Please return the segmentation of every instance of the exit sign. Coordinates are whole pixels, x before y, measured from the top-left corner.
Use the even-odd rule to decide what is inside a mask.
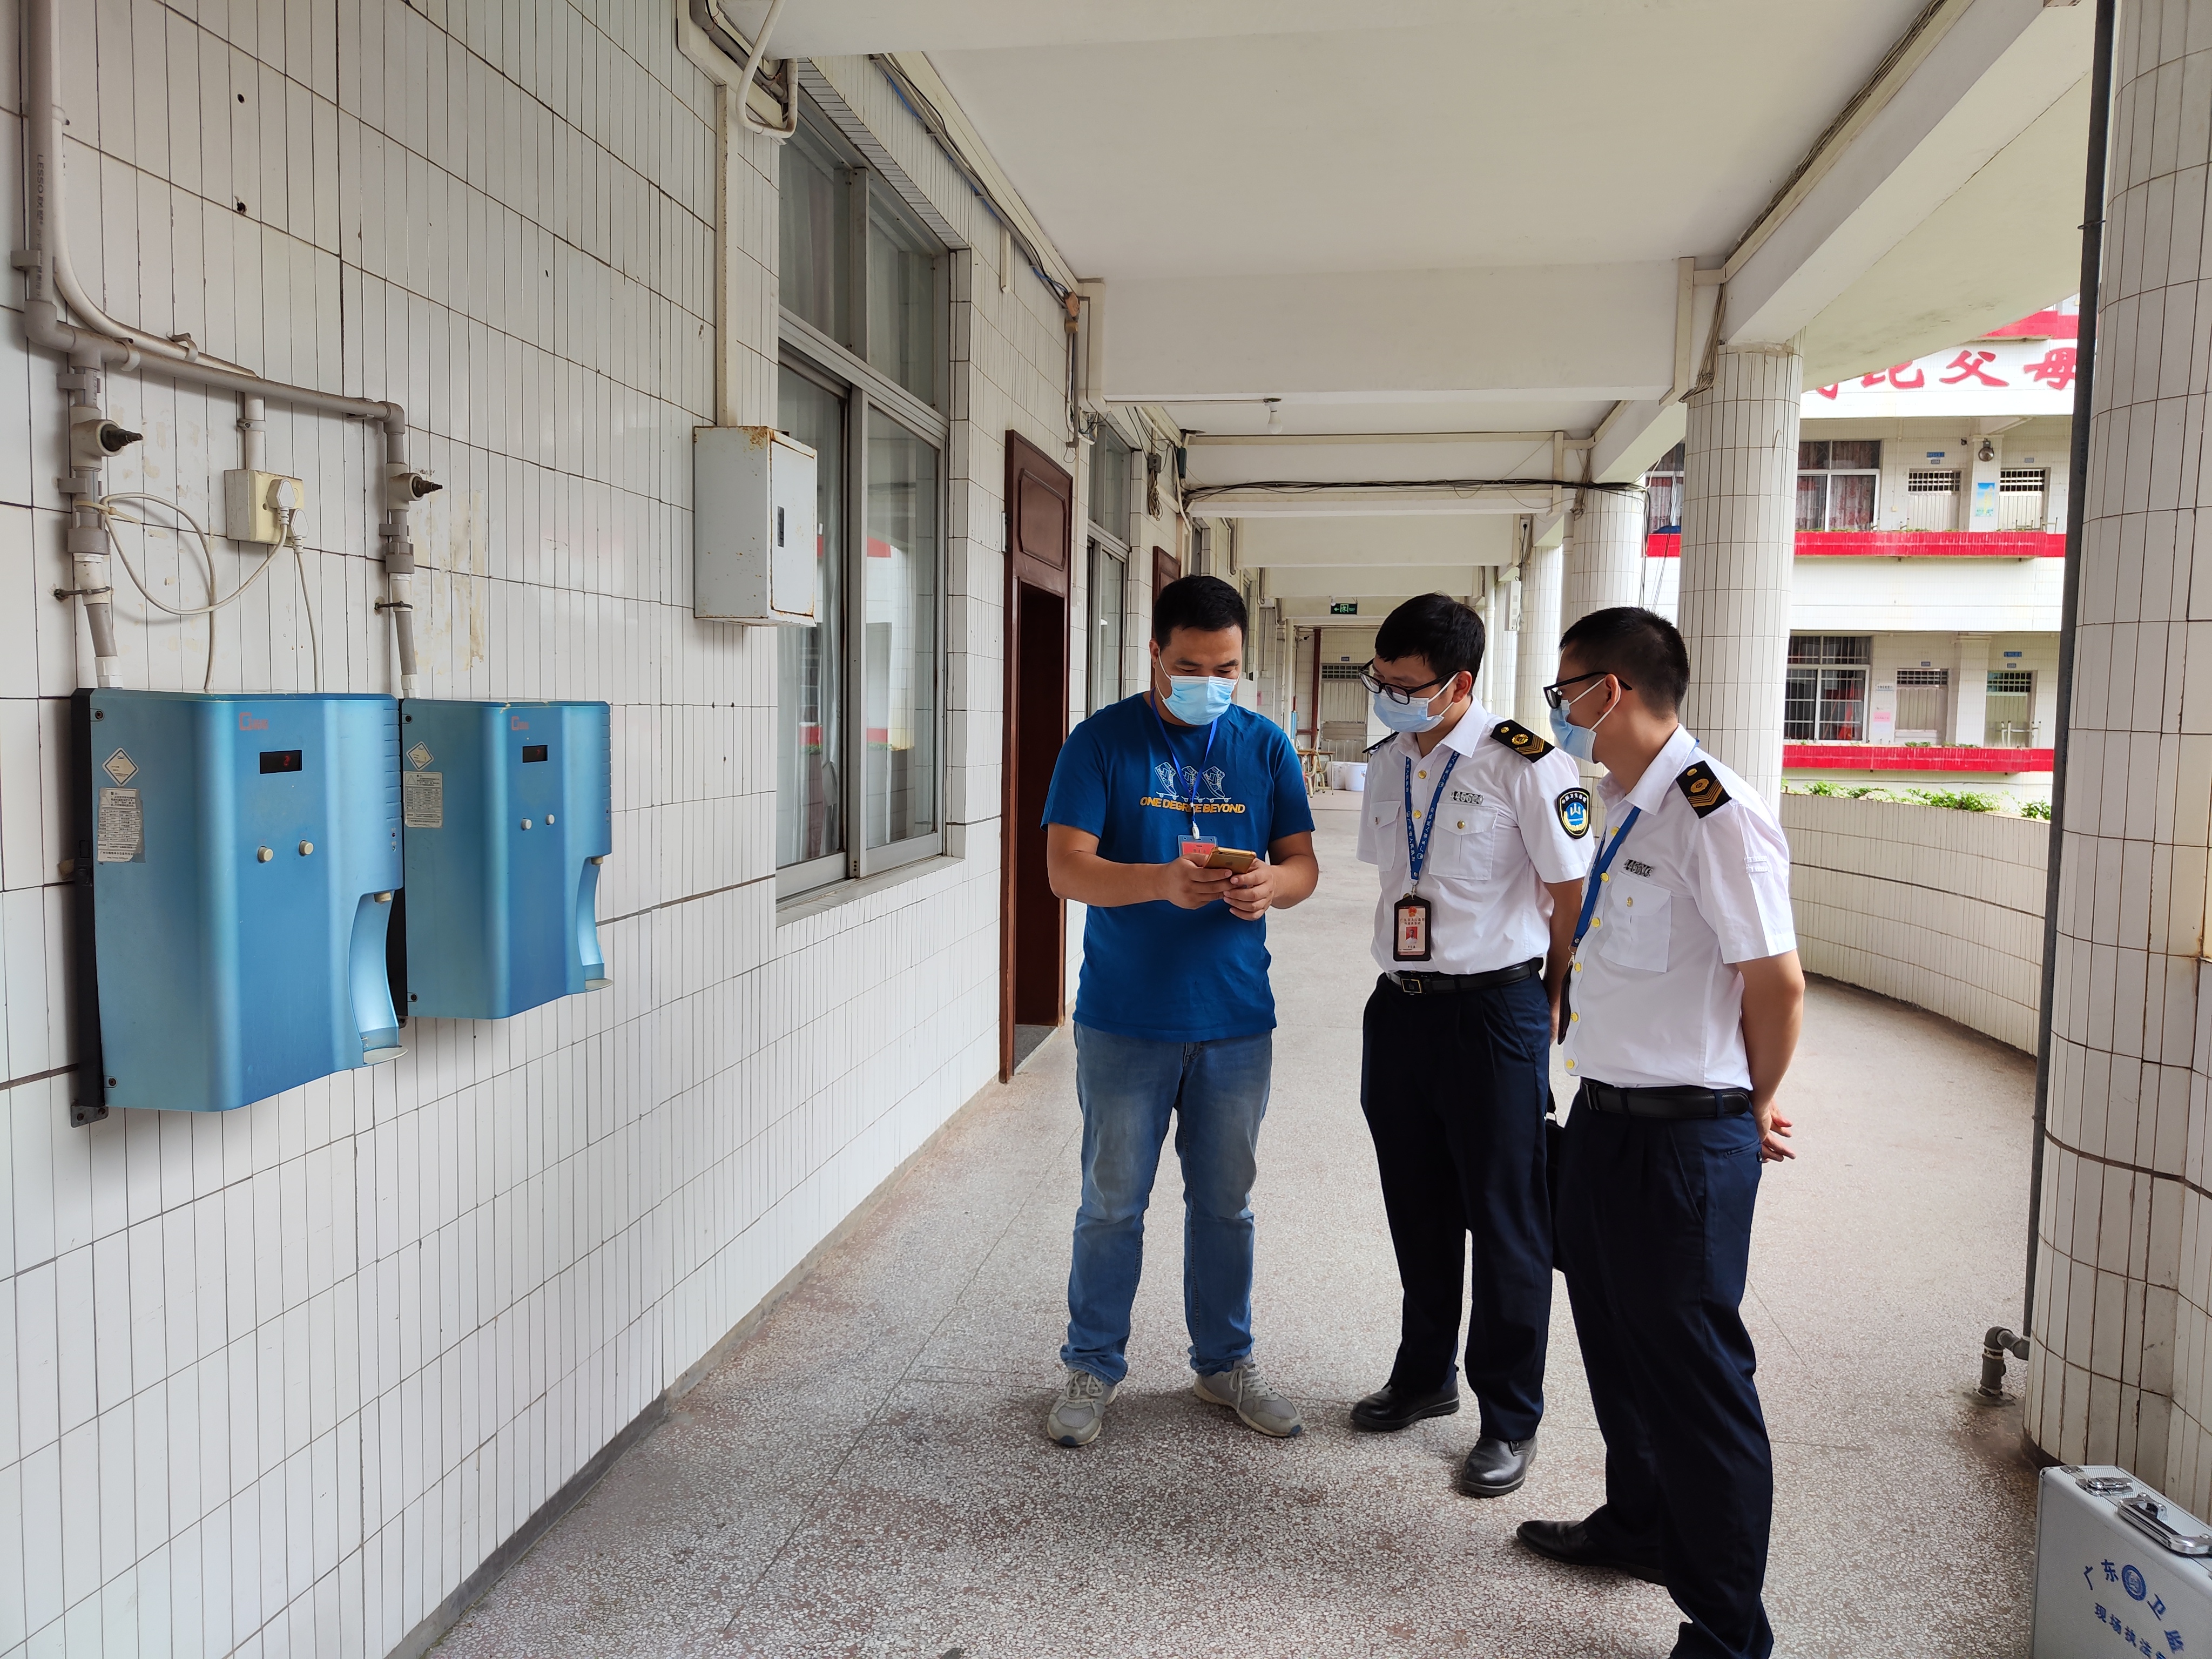
[[[1333,616],[1352,616],[1358,614],[1358,606],[1356,601],[1350,602],[1332,602],[1329,608],[1329,613]]]

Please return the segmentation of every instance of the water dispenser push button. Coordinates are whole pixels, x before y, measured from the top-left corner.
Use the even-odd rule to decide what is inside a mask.
[[[611,851],[611,714],[602,702],[475,702],[410,700],[402,704],[403,793],[410,802],[430,800],[433,791],[417,780],[436,772],[436,812],[408,809],[405,836],[404,950],[393,952],[394,979],[410,1015],[500,1018],[568,994],[605,988],[609,982],[596,933],[596,891],[600,863]]]

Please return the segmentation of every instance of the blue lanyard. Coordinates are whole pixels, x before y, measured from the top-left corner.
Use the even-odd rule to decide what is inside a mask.
[[[1413,772],[1412,757],[1405,760],[1405,814],[1409,860],[1409,888],[1417,889],[1425,862],[1430,840],[1437,817],[1437,807],[1461,752],[1454,749],[1449,755],[1432,795],[1427,817],[1422,827],[1417,845],[1414,835],[1412,789]]]
[[[1577,950],[1589,927],[1606,873],[1626,838],[1640,815],[1640,808],[1632,807],[1617,830],[1598,856],[1586,881],[1586,890],[1573,939],[1574,947]]]
[[[1177,799],[1183,799],[1182,769],[1166,726],[1152,698],[1148,695],[1146,704],[1152,712],[1167,747],[1170,768],[1176,777]],[[1199,773],[1194,770],[1188,801],[1193,838],[1200,838],[1196,811],[1199,798],[1196,781]],[[1206,726],[1206,738],[1201,755],[1200,769],[1206,765],[1218,725],[1218,719]]]

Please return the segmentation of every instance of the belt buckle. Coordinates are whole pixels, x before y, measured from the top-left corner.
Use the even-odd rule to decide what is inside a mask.
[[[1398,976],[1399,988],[1404,994],[1419,996],[1425,994],[1424,985],[1418,976],[1401,973]]]

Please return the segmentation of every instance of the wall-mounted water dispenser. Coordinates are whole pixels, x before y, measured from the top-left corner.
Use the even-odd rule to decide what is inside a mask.
[[[411,1016],[494,1019],[610,983],[596,929],[596,896],[600,865],[611,851],[611,717],[605,702],[457,702],[410,699],[402,703],[399,743],[405,872],[402,938],[392,952],[392,981],[404,1012]]]
[[[387,926],[401,872],[397,704],[390,696],[360,695],[235,696],[103,690],[77,691],[72,705],[77,815],[71,878],[78,893],[79,1054],[88,1074],[77,1108],[79,1120],[102,1115],[100,1107],[229,1110],[324,1075],[396,1057],[403,1051],[385,970]]]

